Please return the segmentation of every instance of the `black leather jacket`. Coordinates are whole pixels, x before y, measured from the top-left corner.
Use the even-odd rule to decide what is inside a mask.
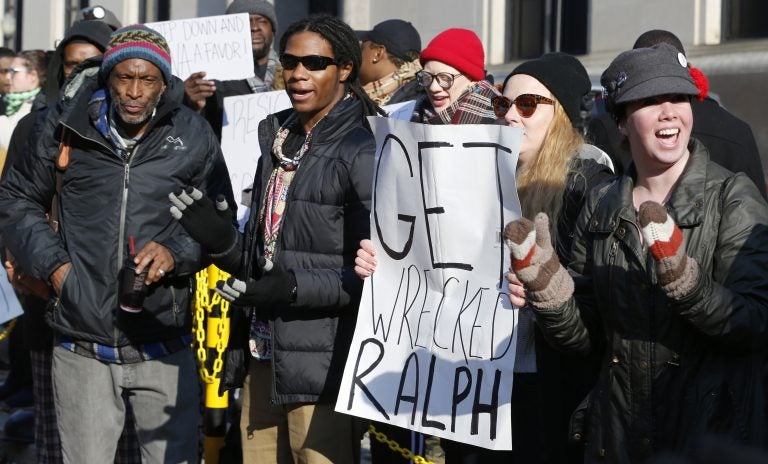
[[[632,199],[634,169],[607,186],[593,191],[577,222],[570,270],[576,282],[575,296],[554,311],[537,311],[537,320],[551,343],[565,350],[588,353],[599,336],[607,345],[597,386],[592,392],[587,419],[587,450],[585,462],[640,463],[662,450],[683,451],[709,433],[725,435],[728,441],[764,446],[768,443],[768,422],[766,418],[764,373],[768,320],[768,205],[745,174],[734,174],[710,161],[706,148],[694,139],[689,147],[692,155],[666,207],[683,232],[685,250],[700,266],[700,277],[691,293],[679,301],[669,300],[656,282],[655,265],[641,242]]]

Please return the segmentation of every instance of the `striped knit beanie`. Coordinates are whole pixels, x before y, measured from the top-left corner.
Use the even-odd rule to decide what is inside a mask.
[[[118,63],[130,59],[137,58],[149,61],[158,67],[162,73],[166,83],[171,79],[172,71],[171,58],[169,48],[165,39],[160,33],[142,24],[134,24],[119,29],[111,34],[107,49],[103,55],[100,73],[102,79],[106,81],[111,71]]]

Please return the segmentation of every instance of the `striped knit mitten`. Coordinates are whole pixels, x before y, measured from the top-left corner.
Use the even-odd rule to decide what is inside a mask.
[[[574,285],[572,278],[561,264],[552,246],[549,229],[549,219],[545,212],[537,214],[533,222],[525,218],[521,218],[507,224],[504,231],[505,240],[511,251],[512,270],[525,287],[529,301],[537,308],[546,309],[553,309],[558,307],[568,300],[573,293]]]
[[[699,274],[699,268],[697,263],[694,259],[687,256],[684,249],[682,233],[674,221],[668,214],[664,206],[652,201],[647,201],[640,205],[639,214],[639,220],[644,241],[648,246],[655,261],[658,281],[667,295],[673,299],[679,299],[687,295],[697,282]]]

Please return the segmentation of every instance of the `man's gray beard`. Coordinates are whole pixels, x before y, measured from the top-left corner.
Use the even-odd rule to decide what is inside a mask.
[[[127,121],[120,111],[119,102],[119,96],[115,94],[114,90],[110,87],[110,95],[114,112],[123,123],[131,125],[138,125],[147,122],[153,115],[161,97],[163,92],[158,93],[158,94],[154,101],[150,101],[143,114],[141,114],[142,118],[135,122]]]

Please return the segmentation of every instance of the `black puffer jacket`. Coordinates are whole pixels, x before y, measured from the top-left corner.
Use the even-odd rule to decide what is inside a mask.
[[[362,106],[357,100],[349,99],[339,103],[314,129],[312,145],[302,160],[290,187],[273,263],[278,268],[293,271],[297,281],[297,300],[289,307],[259,308],[259,316],[271,324],[273,347],[273,400],[278,404],[301,402],[335,401],[354,329],[363,282],[354,274],[354,258],[361,239],[369,237],[369,221],[375,141],[364,120]],[[278,164],[277,158],[270,153],[277,130],[294,110],[290,109],[270,116],[258,126],[262,154],[255,177],[251,213],[244,238],[243,253],[229,258],[229,267],[238,262],[243,269],[241,277],[259,277],[254,265],[255,258],[263,254],[263,234],[258,216],[270,176]],[[242,385],[250,357],[247,347],[249,317],[241,311],[232,321],[232,337],[226,358],[222,385],[224,389]]]
[[[708,152],[698,141],[692,140],[690,148],[692,155],[666,207],[683,232],[685,251],[700,264],[700,277],[691,293],[680,301],[669,300],[656,282],[655,265],[641,242],[632,197],[634,166],[627,174],[605,187],[593,191],[577,221],[570,269],[576,280],[576,296],[554,311],[537,311],[537,319],[551,343],[570,351],[588,352],[593,345],[589,335],[604,334],[606,353],[587,417],[587,462],[629,463],[644,462],[652,455],[665,450],[686,450],[707,433],[722,434],[730,441],[761,446],[768,445],[764,376],[768,325],[768,207],[752,182],[743,174],[734,174],[709,161]]]
[[[184,185],[195,186],[214,197],[220,193],[233,201],[227,170],[217,140],[203,118],[180,104],[183,85],[177,78],[170,82],[142,139],[126,163],[90,121],[88,109],[89,98],[99,85],[96,76],[83,76],[84,80],[77,93],[48,115],[34,153],[15,165],[0,188],[0,229],[4,242],[18,258],[22,268],[35,277],[47,280],[54,270],[68,262],[73,264],[63,283],[60,297],[51,316],[54,330],[77,340],[90,341],[112,346],[159,341],[176,338],[189,333],[191,320],[189,308],[189,276],[202,267],[202,254],[199,246],[169,214],[167,194]],[[127,317],[118,305],[118,275],[124,260],[128,258],[128,238],[134,236],[137,251],[152,240],[168,248],[175,261],[175,270],[149,290],[142,313]],[[54,163],[58,154],[60,134],[65,129],[71,136],[70,163],[63,176],[60,200],[60,235],[54,234],[44,215],[49,209],[55,189]]]

